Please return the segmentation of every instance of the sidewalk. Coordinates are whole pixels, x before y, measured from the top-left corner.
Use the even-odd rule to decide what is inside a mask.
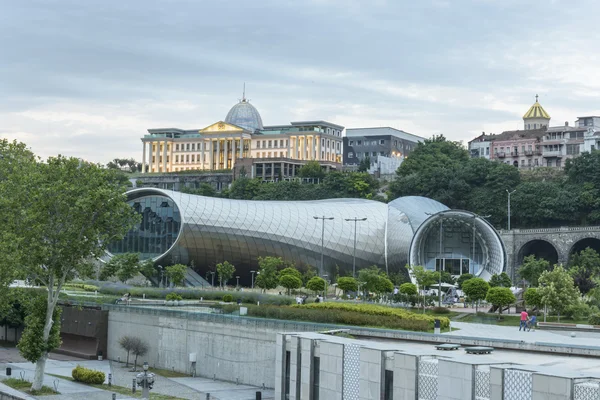
[[[46,364],[46,373],[44,377],[44,385],[58,389],[59,395],[41,396],[36,397],[43,400],[102,400],[111,399],[113,392],[74,382],[68,379],[59,378],[51,375],[71,376],[72,369],[77,365],[104,372],[108,382],[108,374],[112,373],[112,384],[131,389],[133,378],[142,371],[132,372],[121,363],[108,361],[82,360],[67,356],[52,354]],[[274,390],[264,390],[251,386],[219,381],[214,381],[208,378],[192,377],[168,378],[157,375],[154,387],[151,392],[177,398],[193,400],[206,398],[206,394],[210,393],[212,400],[254,400],[256,391],[261,391],[265,400],[274,398]],[[6,367],[12,367],[11,378],[21,378],[30,381],[34,378],[35,365],[22,359],[15,348],[0,348],[0,381],[6,379]],[[117,394],[117,399],[132,399],[130,395]]]

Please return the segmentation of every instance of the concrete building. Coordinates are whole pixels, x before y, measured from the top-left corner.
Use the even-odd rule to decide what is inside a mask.
[[[377,157],[379,156],[396,159],[398,167],[404,158],[408,156],[418,143],[424,141],[424,138],[403,131],[388,127],[380,127],[376,128],[363,128],[347,129],[343,139],[344,143],[343,160],[344,165],[357,165],[368,156],[371,160],[371,166],[377,166]],[[394,168],[395,163],[390,162],[391,168]]]
[[[546,128],[540,128],[536,129],[511,131],[506,131],[500,134],[490,136],[490,159],[512,165],[521,168],[531,168],[543,165],[541,142],[546,132]]]
[[[290,165],[302,165],[311,160],[328,163],[328,167],[341,168],[342,156],[342,132],[344,127],[324,121],[309,121],[293,122],[289,125],[265,126],[258,111],[244,96],[228,113],[225,119],[201,129],[184,130],[176,128],[148,129],[148,134],[143,137],[142,172],[161,173],[194,170],[230,170],[235,168],[237,162],[247,159],[258,160],[277,160]],[[294,171],[294,168],[283,168],[283,171]]]
[[[586,130],[584,137],[584,151],[590,152],[594,150],[600,150],[600,116],[589,116],[587,117],[579,117],[575,123],[575,126],[581,128],[585,128]]]
[[[542,139],[542,156],[544,160],[543,166],[560,168],[564,167],[566,159],[577,157],[584,151],[584,137],[588,130],[586,127],[570,127],[567,122],[564,126],[552,127],[548,128]]]

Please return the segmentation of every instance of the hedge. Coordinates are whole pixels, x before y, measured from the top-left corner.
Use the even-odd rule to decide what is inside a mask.
[[[167,301],[178,301],[182,300],[182,297],[178,294],[174,292],[170,292],[172,293],[168,293],[165,298],[166,298]]]
[[[72,376],[74,380],[80,382],[88,384],[103,384],[105,380],[105,375],[103,372],[85,368],[79,365],[77,365],[72,371]]]
[[[395,308],[371,304],[357,304],[328,302],[322,303],[315,303],[304,305],[295,305],[291,307],[318,310],[329,310],[341,312],[353,312],[365,315],[371,315],[383,317],[397,318],[402,321],[417,321],[426,323],[429,329],[433,329],[436,318],[440,320],[441,328],[448,328],[450,322],[448,318],[444,317],[436,317],[428,315],[418,314],[399,308]]]
[[[290,296],[265,294],[254,292],[209,290],[204,290],[193,288],[175,288],[171,289],[165,288],[154,288],[150,287],[144,288],[136,287],[115,283],[99,283],[98,292],[102,294],[121,296],[125,293],[129,292],[132,297],[137,297],[141,298],[144,293],[146,298],[161,299],[165,299],[168,293],[176,293],[186,300],[201,300],[199,299],[221,301],[226,294],[232,295],[234,303],[239,299],[242,303],[251,304],[257,304],[258,301],[262,305],[290,305],[295,302],[294,298]]]

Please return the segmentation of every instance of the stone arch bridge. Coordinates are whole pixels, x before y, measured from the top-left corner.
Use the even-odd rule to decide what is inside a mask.
[[[499,233],[504,243],[507,256],[507,272],[514,283],[518,268],[526,256],[533,255],[547,259],[552,264],[567,264],[572,254],[590,247],[600,252],[600,226],[588,226],[586,227],[570,227],[527,229],[501,230]]]

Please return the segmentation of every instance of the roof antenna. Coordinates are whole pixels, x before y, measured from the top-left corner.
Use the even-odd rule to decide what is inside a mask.
[[[536,104],[538,101],[538,94],[536,94],[535,98],[536,96]]]
[[[243,88],[243,95],[242,102],[245,102],[246,101],[245,94],[245,83],[244,81]]]

